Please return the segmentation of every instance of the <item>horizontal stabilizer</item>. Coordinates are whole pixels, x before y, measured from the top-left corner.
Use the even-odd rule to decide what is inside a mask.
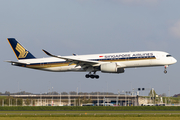
[[[13,65],[19,66],[26,65],[26,63],[19,62],[11,61],[4,61],[10,63]]]

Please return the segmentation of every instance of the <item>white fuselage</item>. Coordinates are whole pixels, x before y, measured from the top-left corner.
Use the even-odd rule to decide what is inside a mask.
[[[132,52],[118,53],[98,54],[87,55],[69,56],[65,56],[63,57],[74,59],[82,60],[95,61],[99,62],[100,63],[94,66],[96,66],[107,63],[117,63],[117,66],[120,68],[125,68],[140,67],[159,66],[167,66],[173,64],[177,62],[177,60],[167,53],[166,52],[156,51],[144,51],[142,52]],[[19,60],[18,62],[26,64],[21,66],[24,67],[42,70],[58,72],[73,71],[88,71],[88,70],[76,65],[75,63],[72,63],[63,59],[53,57],[49,57],[47,58],[31,59]]]

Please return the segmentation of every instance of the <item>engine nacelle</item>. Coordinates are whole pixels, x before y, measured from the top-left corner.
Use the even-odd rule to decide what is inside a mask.
[[[117,63],[105,63],[107,64],[103,64],[100,66],[101,72],[110,73],[124,73],[125,72],[124,68],[119,68],[117,67]]]

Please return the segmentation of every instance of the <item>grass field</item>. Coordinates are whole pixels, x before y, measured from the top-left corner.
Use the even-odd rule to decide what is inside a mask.
[[[108,106],[52,106],[54,107],[50,106],[1,106],[0,109],[0,111],[180,111],[180,106],[120,106],[116,107]]]
[[[180,111],[0,111],[0,117],[180,117]]]
[[[51,119],[52,120],[118,120],[116,119],[121,120],[180,120],[180,111],[0,111],[0,120],[47,120]]]
[[[180,120],[180,107],[176,107],[154,106],[148,106],[128,107],[67,107],[69,106],[61,107],[28,107],[30,106],[24,107],[21,106],[17,107],[0,107],[0,120],[50,120],[48,119],[55,120],[77,120],[75,119],[82,120],[100,120],[98,119],[105,120],[117,120],[115,119],[122,120],[172,120]]]
[[[1,120],[179,120],[180,118],[178,117],[158,117],[154,118],[148,117],[149,118],[145,117],[124,117],[126,118],[118,117],[0,117]]]
[[[121,114],[119,113],[125,114],[123,113],[132,114],[142,113],[145,114],[152,114],[156,113],[169,114],[169,113],[176,114],[180,114],[180,111],[0,111],[0,114],[7,113],[11,113],[15,114],[18,113],[16,114],[25,113],[30,113],[32,114],[37,113],[35,114],[41,113],[45,114],[50,113],[57,113],[62,114],[66,113],[69,114],[67,113],[72,114],[76,114],[76,113],[80,114],[81,112],[81,114],[85,113],[83,114],[88,113],[105,113],[103,114],[110,113],[117,113]]]

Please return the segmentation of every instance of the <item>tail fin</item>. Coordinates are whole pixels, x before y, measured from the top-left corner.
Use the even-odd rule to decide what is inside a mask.
[[[7,38],[8,41],[16,56],[18,60],[27,59],[29,59],[36,58],[28,51],[19,43],[18,44],[18,40],[17,42],[15,38]]]

